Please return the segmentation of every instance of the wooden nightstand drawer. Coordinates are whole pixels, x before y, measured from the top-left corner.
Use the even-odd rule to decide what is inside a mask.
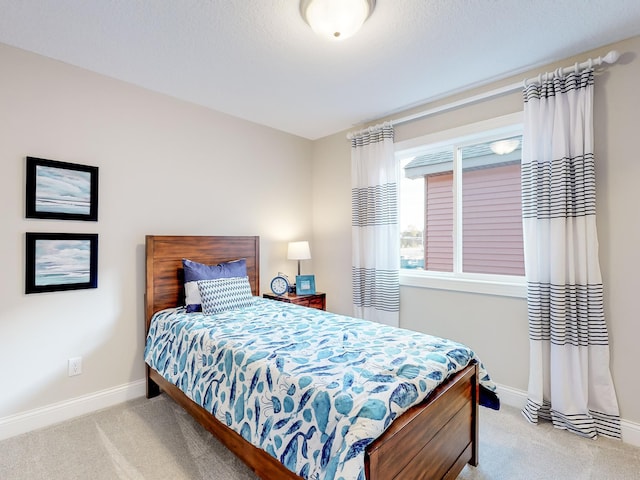
[[[285,302],[317,309],[322,310],[326,310],[326,294],[321,292],[317,292],[319,293],[307,295],[298,295],[290,293],[279,296],[271,293],[267,293],[263,294],[263,297],[268,299]]]
[[[324,310],[326,309],[325,300],[325,296],[324,294],[321,296],[313,296],[313,298],[310,298],[308,304],[309,307],[317,309]]]

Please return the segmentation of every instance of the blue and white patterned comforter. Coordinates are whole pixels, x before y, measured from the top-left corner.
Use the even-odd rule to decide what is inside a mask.
[[[164,310],[156,314],[151,324],[145,351],[145,361],[166,379],[254,445],[265,450],[303,478],[318,480],[364,480],[364,448],[381,434],[392,421],[411,406],[421,401],[440,383],[475,359],[480,365],[481,393],[494,395],[492,408],[499,408],[494,386],[473,350],[457,342],[322,311],[256,297],[253,306],[244,309],[207,316],[200,313],[186,313],[184,308]]]

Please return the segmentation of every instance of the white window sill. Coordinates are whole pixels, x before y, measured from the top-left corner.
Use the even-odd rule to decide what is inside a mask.
[[[476,276],[462,277],[451,274],[435,272],[426,273],[422,271],[400,270],[400,286],[406,286],[446,290],[453,291],[503,296],[522,298],[526,298],[527,294],[526,281],[524,277]]]

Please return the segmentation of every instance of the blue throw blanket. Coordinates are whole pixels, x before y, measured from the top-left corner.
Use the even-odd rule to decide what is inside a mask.
[[[396,417],[428,396],[434,388],[474,360],[479,364],[482,404],[498,409],[499,405],[495,387],[475,353],[466,346],[449,340],[317,310],[255,297],[251,307],[208,316],[198,313],[188,313],[182,308],[159,311],[152,320],[145,351],[145,361],[168,381],[176,385],[193,400],[254,445],[265,450],[301,477],[316,480],[364,480],[364,453],[366,446],[378,437]]]

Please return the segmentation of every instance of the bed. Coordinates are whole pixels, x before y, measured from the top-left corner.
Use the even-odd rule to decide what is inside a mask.
[[[364,467],[361,473],[367,480],[456,478],[467,463],[475,466],[478,462],[478,406],[480,393],[490,393],[481,382],[485,375],[477,361],[472,361],[429,393],[426,399],[410,407],[390,423],[378,437],[363,448]],[[259,297],[259,236],[146,236],[145,339],[152,328],[152,318],[167,309],[171,315],[184,303],[184,282],[182,262],[185,257],[210,266],[243,258],[246,262],[246,271],[252,294]],[[259,448],[247,441],[248,436],[229,427],[230,421],[223,421],[202,405],[206,404],[198,397],[198,403],[179,388],[180,381],[168,381],[169,375],[161,373],[147,364],[147,397],[151,398],[162,391],[191,414],[196,421],[213,434],[261,478],[267,480],[294,479],[301,480],[302,476],[286,467],[274,452]],[[310,313],[312,309],[259,299],[266,303],[261,309],[284,308],[304,309]],[[495,409],[499,404],[496,396],[487,404]]]

